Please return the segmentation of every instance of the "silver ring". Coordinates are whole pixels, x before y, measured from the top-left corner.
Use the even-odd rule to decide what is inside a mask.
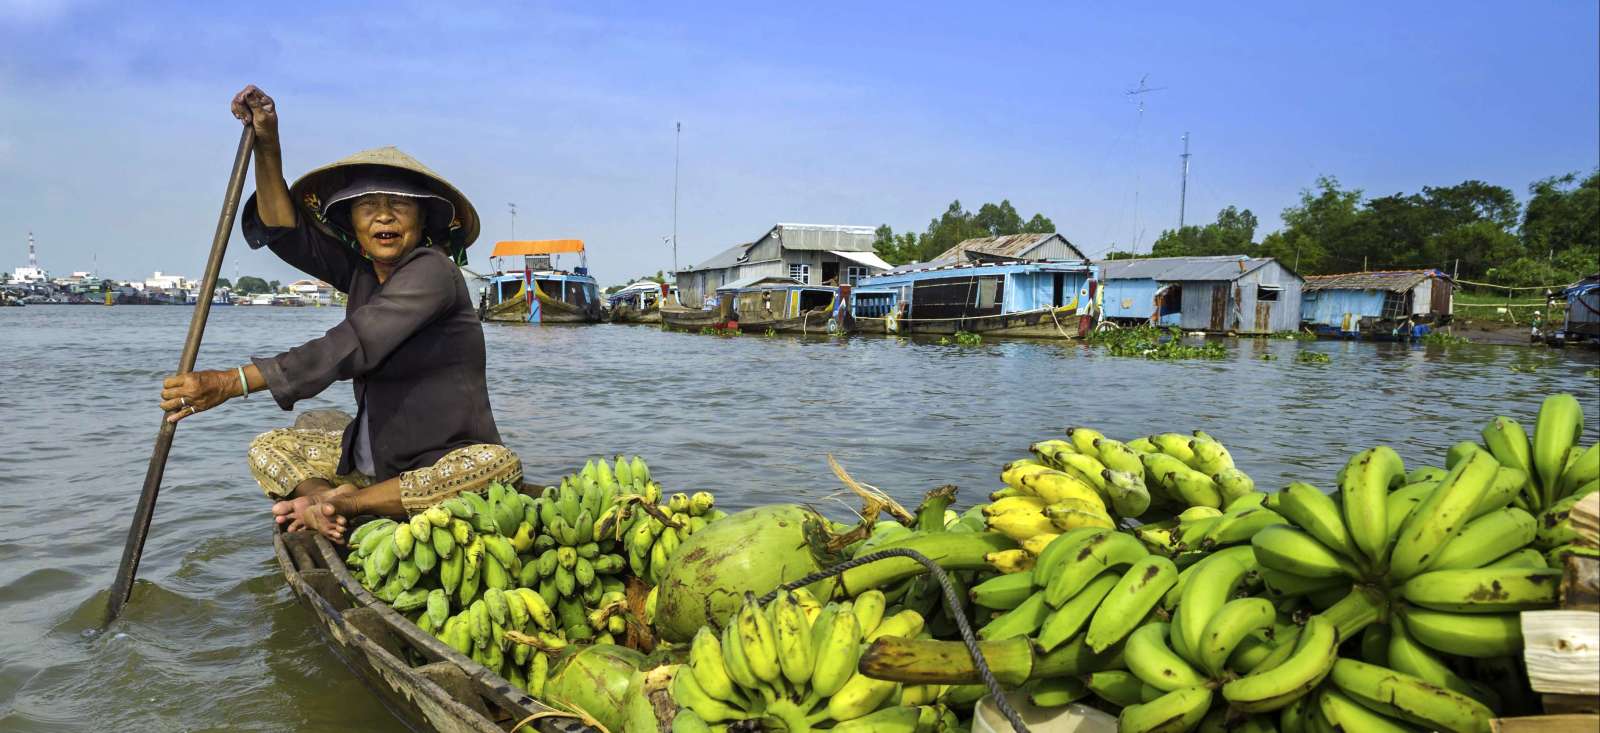
[[[180,396],[180,405],[185,407],[189,406],[185,397]]]
[[[198,412],[197,407],[193,405],[189,405],[187,408],[190,415],[196,414]]]

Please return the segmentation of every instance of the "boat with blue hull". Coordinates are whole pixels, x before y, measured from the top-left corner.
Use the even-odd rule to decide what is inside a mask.
[[[854,330],[862,333],[943,334],[966,332],[1000,336],[1047,338],[1076,338],[1088,332],[1097,317],[1096,296],[1099,285],[1099,267],[1085,260],[985,263],[920,263],[902,266],[888,272],[859,280],[848,299]]]
[[[584,255],[582,240],[499,241],[492,254],[496,267],[495,273],[489,276],[479,303],[480,318],[485,321],[545,324],[570,323],[597,323],[603,319],[597,282],[582,264],[570,271],[557,269],[553,256],[563,253]],[[523,269],[501,269],[501,258],[523,256]]]

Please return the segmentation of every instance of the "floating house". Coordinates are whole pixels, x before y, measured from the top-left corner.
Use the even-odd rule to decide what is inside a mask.
[[[728,304],[730,321],[746,332],[763,333],[769,330],[782,333],[836,333],[848,326],[848,318],[842,306],[841,291],[848,292],[851,286],[806,285],[790,278],[778,276],[754,276],[727,284],[717,290],[719,302]]]
[[[1567,305],[1566,318],[1560,333],[1563,341],[1573,343],[1587,340],[1600,343],[1600,272],[1587,277],[1563,290],[1562,295]]]
[[[665,297],[669,297],[674,288],[666,284],[648,280],[643,280],[629,285],[606,297],[610,321],[618,323],[661,323],[660,306]]]
[[[1034,234],[1030,233],[971,239],[965,240],[934,258],[929,264],[993,263],[1015,261],[1051,261],[1088,260],[1087,256],[1058,233]]]
[[[873,247],[874,227],[778,223],[755,241],[736,245],[701,263],[675,272],[680,304],[687,309],[704,309],[714,301],[716,291],[729,283],[749,278],[767,276],[787,277],[803,285],[850,285],[867,276],[888,270],[891,266],[876,255]]]
[[[1326,336],[1408,339],[1448,320],[1452,315],[1453,281],[1440,270],[1407,270],[1403,271],[1376,271],[1312,276],[1306,277],[1301,304],[1301,319],[1304,326]]]
[[[1125,323],[1146,323],[1212,333],[1262,334],[1298,330],[1303,278],[1274,259],[1239,256],[1143,258],[1099,261],[1103,282],[1102,318]]]
[[[952,334],[959,331],[1021,337],[1076,337],[1091,327],[1099,269],[1084,259],[1051,262],[963,263],[940,264],[936,262],[909,264],[860,281],[847,293],[855,330],[868,333],[913,333]]]
[[[593,323],[601,320],[602,313],[596,280],[588,274],[586,266],[580,265],[570,271],[557,269],[553,258],[560,254],[579,254],[581,262],[587,262],[582,240],[564,240],[516,241],[498,241],[491,255],[496,271],[490,278],[479,303],[479,316],[484,321],[543,323]],[[523,257],[523,268],[511,270],[501,270],[501,258],[515,256]]]

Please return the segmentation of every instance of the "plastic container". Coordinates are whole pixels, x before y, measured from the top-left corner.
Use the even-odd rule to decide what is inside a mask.
[[[1020,691],[1007,696],[1007,700],[1020,716],[1031,733],[1116,733],[1118,718],[1093,707],[1074,703],[1063,707],[1042,708],[1034,706],[1029,702],[1026,694]],[[976,704],[970,733],[1014,733],[1010,723],[994,704],[992,696],[986,695]]]

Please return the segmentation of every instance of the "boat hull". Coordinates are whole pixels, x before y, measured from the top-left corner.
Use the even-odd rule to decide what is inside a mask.
[[[921,320],[905,318],[893,319],[878,317],[858,317],[854,319],[855,332],[873,334],[903,334],[948,335],[964,332],[1001,337],[1034,338],[1077,338],[1081,336],[1079,316],[1072,314],[1052,313],[1046,310],[1022,313],[955,319]]]
[[[287,583],[299,602],[306,607],[335,652],[385,704],[388,709],[413,730],[430,730],[448,733],[503,733],[513,723],[538,714],[555,712],[504,679],[425,632],[361,587],[330,543],[311,532],[274,533],[274,554]],[[588,728],[565,717],[542,717],[533,724],[543,733],[592,733]]]
[[[642,311],[630,305],[620,305],[611,312],[611,321],[615,323],[631,323],[658,324],[663,322],[659,307],[651,306]]]
[[[747,333],[765,333],[769,330],[776,333],[815,334],[841,333],[850,331],[847,325],[836,322],[833,329],[829,329],[830,316],[829,312],[814,312],[794,318],[746,320],[737,321],[740,330]]]
[[[659,312],[662,325],[667,328],[690,330],[697,331],[702,328],[715,326],[725,321],[717,311],[690,309],[668,308],[661,308]]]
[[[556,323],[567,324],[598,323],[603,319],[597,303],[585,308],[551,297],[536,289],[534,294],[540,305],[539,323]],[[499,303],[483,306],[480,320],[492,322],[525,323],[530,321],[530,304],[523,290],[519,290],[517,294]]]

